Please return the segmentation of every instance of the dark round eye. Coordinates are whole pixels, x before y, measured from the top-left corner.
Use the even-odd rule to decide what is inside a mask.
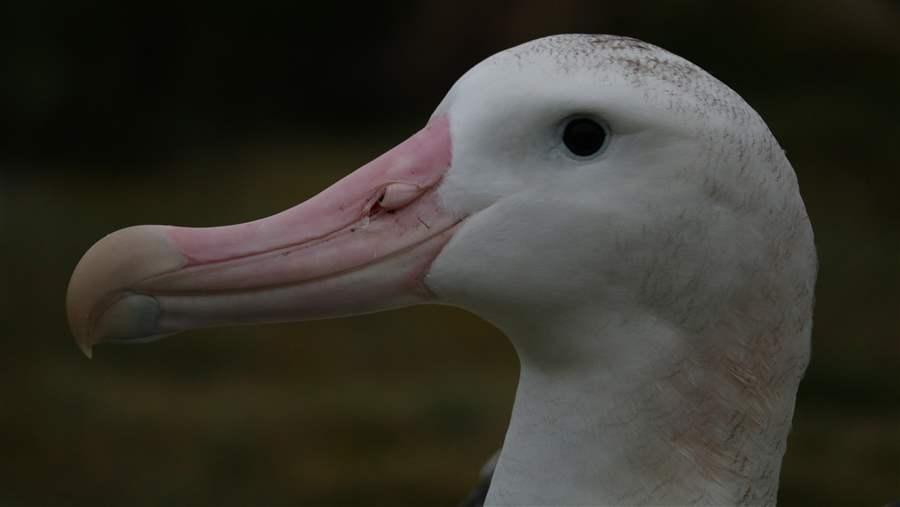
[[[565,127],[563,134],[563,141],[567,148],[575,155],[581,157],[587,157],[596,154],[604,145],[607,135],[605,128],[595,121],[588,118],[577,118],[570,121]]]

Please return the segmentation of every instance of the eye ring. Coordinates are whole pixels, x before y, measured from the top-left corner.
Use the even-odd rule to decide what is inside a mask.
[[[608,143],[609,131],[605,124],[591,117],[585,116],[576,116],[566,120],[563,125],[561,134],[562,142],[569,154],[579,159],[588,159],[594,157],[604,149]]]

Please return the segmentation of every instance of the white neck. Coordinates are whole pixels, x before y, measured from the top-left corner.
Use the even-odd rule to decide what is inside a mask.
[[[521,364],[520,380],[509,428],[485,505],[775,505],[779,473],[791,419],[798,378],[773,378],[781,373],[752,371],[753,358],[740,356],[740,352],[713,347],[701,352],[690,345],[699,341],[653,318],[618,318],[620,322],[581,327],[568,320],[564,332],[558,325],[552,338],[526,325],[510,336],[519,353]],[[549,344],[557,353],[528,354],[536,344]],[[732,338],[715,341],[728,344]]]

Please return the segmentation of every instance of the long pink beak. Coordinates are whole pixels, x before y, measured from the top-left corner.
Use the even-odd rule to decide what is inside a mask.
[[[438,117],[409,139],[344,178],[308,201],[270,217],[238,225],[208,228],[186,228],[170,226],[134,226],[110,234],[90,248],[74,270],[67,292],[67,307],[70,326],[82,350],[90,357],[92,346],[102,341],[144,340],[193,328],[265,322],[284,322],[362,313],[418,303],[431,297],[423,282],[424,275],[463,217],[445,211],[435,190],[451,163],[451,142],[447,117]]]

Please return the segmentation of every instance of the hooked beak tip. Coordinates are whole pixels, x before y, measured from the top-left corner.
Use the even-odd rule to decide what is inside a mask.
[[[157,335],[156,327],[160,313],[159,304],[155,298],[133,292],[132,287],[140,280],[150,275],[181,267],[185,262],[183,256],[173,249],[160,226],[137,226],[115,232],[97,242],[82,258],[76,267],[68,286],[66,306],[70,327],[80,349],[90,358],[92,346],[102,341],[113,340],[127,340]]]
[[[79,341],[78,342],[79,347],[82,352],[88,359],[92,359],[92,346],[86,343]]]

